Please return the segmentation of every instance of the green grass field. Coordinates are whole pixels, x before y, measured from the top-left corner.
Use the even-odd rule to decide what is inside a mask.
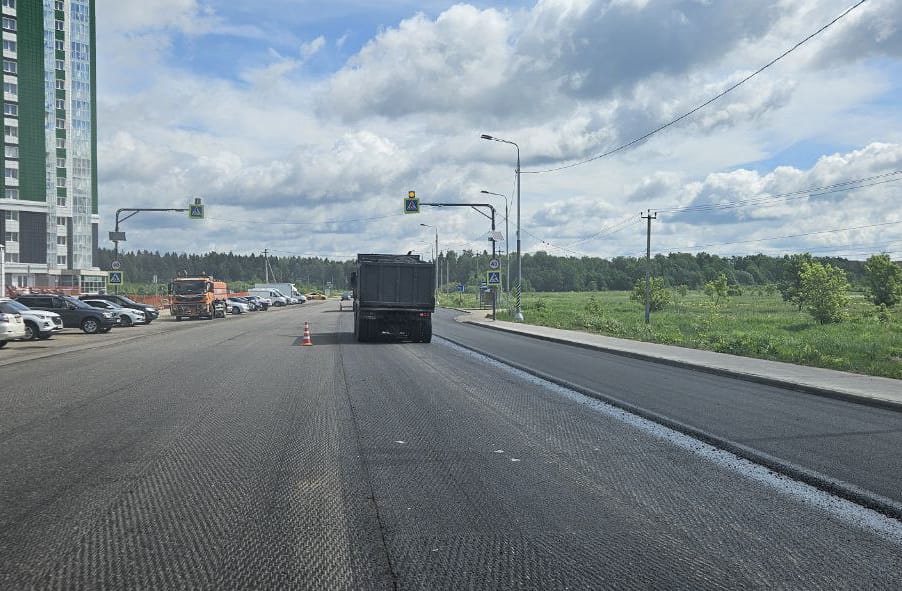
[[[650,326],[644,324],[644,307],[639,303],[630,301],[628,292],[532,293],[523,295],[523,312],[527,323],[558,328],[578,330],[616,337],[654,342],[894,378],[902,378],[902,308],[891,309],[889,319],[879,319],[875,308],[860,294],[853,294],[847,320],[839,324],[819,325],[805,312],[783,302],[779,294],[767,295],[743,294],[716,307],[702,292],[690,292],[683,298],[674,292],[672,302],[665,310],[652,313]],[[441,303],[446,306],[476,308],[475,294],[464,294],[460,305],[457,294],[442,294]],[[511,316],[502,308],[497,318],[510,321]]]

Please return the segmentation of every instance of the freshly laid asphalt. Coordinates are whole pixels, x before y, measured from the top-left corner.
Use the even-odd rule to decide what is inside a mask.
[[[532,338],[453,321],[459,312],[444,310],[436,315],[436,332],[461,344],[547,375],[556,377],[587,390],[667,418],[720,439],[747,447],[805,470],[814,472],[885,498],[902,507],[902,412],[708,373],[555,342]]]
[[[442,335],[524,355],[539,342],[458,324],[442,313],[433,344],[353,342],[351,316],[330,301],[222,320],[182,324],[99,348],[67,348],[6,364],[0,372],[0,589],[544,589],[899,588],[902,582],[902,524],[890,535],[792,494],[597,409],[583,397],[567,395],[447,344]],[[652,364],[624,367],[624,357],[608,362],[586,349],[578,360],[562,344],[542,343],[534,361],[558,359],[554,370],[571,379],[605,366],[601,387],[655,399],[681,399],[694,409],[679,416],[716,414],[745,394],[762,405],[750,413],[756,424],[783,423],[792,405],[764,387]],[[866,408],[875,415],[854,415],[858,421],[884,421],[883,436],[900,429],[891,411]],[[818,403],[839,401],[813,397],[814,420],[822,421],[829,410]],[[795,440],[803,447],[829,444],[824,434]],[[300,345],[304,320],[311,323],[314,347]],[[746,428],[746,439],[765,441],[754,428]],[[874,471],[893,466],[881,454]],[[737,412],[730,420],[736,430],[743,424]],[[720,390],[728,397],[717,404],[712,394]]]

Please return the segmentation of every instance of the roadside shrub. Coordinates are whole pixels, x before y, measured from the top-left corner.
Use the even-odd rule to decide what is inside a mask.
[[[878,306],[893,307],[902,299],[902,268],[891,260],[888,254],[872,255],[866,262],[865,267],[868,290],[868,295],[873,303]]]
[[[663,277],[652,277],[650,280],[650,311],[657,311],[663,310],[670,302],[670,292],[666,289]],[[645,297],[646,283],[644,279],[640,279],[635,283],[633,291],[630,296],[630,300],[640,302],[644,307]]]
[[[846,280],[845,272],[828,264],[824,265],[818,262],[807,263],[803,261],[800,275],[799,296],[801,301],[815,320],[822,324],[842,322],[847,316],[846,308],[850,300],[847,292],[849,285]]]

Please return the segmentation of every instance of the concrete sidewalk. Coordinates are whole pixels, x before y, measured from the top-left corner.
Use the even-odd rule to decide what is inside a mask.
[[[455,320],[499,330],[526,335],[531,337],[689,368],[822,395],[855,400],[866,403],[902,410],[902,380],[885,378],[738,356],[702,350],[597,335],[583,332],[486,319],[484,310],[472,312],[467,311]]]

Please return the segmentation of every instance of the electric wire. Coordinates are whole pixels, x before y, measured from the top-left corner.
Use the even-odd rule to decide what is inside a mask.
[[[607,157],[639,143],[689,117],[708,106],[760,74],[795,51],[810,40],[824,32],[868,0],[860,0],[829,22],[794,45],[772,60],[716,95],[676,118],[630,141],[598,155],[572,163],[542,170],[530,171],[521,171],[521,174],[543,174],[572,168]]]

